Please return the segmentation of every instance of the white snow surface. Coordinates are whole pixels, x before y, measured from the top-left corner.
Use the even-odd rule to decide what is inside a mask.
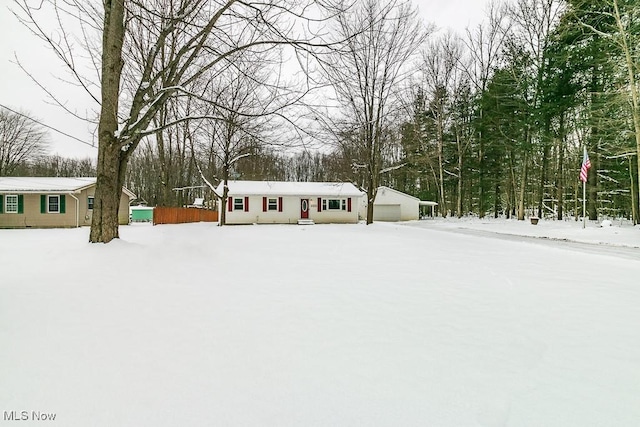
[[[490,426],[537,427],[640,426],[640,259],[622,259],[610,254],[587,253],[545,242],[511,240],[446,231],[458,227],[530,230],[537,236],[564,232],[591,242],[638,247],[640,229],[622,226],[578,228],[578,223],[542,221],[536,227],[523,222],[428,220],[402,224],[217,226],[207,223],[157,226],[137,224],[120,228],[121,239],[105,245],[88,243],[88,229],[0,230],[0,417],[25,411],[30,418],[19,425],[41,425],[32,419],[32,411],[56,413],[55,426]]]
[[[515,219],[491,218],[464,217],[465,218],[432,218],[425,220],[408,222],[404,225],[433,229],[450,230],[472,230],[503,235],[518,236],[563,241],[587,243],[611,246],[640,248],[640,225],[634,228],[629,221],[622,219],[612,220],[594,221],[569,218],[563,221],[544,219],[539,219],[536,225],[531,224],[530,217],[523,221],[519,221]]]
[[[66,192],[73,191],[90,186],[96,183],[96,177],[80,177],[76,178],[72,177],[0,177],[0,191],[33,192]]]

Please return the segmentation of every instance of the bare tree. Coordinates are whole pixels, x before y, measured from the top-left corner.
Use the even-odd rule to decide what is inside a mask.
[[[487,13],[487,21],[480,24],[474,28],[467,29],[465,42],[470,58],[467,69],[470,80],[473,84],[475,93],[483,94],[486,90],[492,74],[499,65],[501,60],[501,55],[505,38],[509,31],[509,25],[505,18],[505,8],[497,0],[493,0],[489,5]],[[485,184],[487,172],[485,163],[485,144],[483,132],[479,130],[476,136],[479,171],[478,193],[478,213],[481,218],[486,215],[485,198]],[[480,106],[478,113],[479,119],[482,120],[484,112]]]
[[[373,206],[381,174],[391,170],[383,165],[385,146],[389,141],[388,132],[394,114],[400,110],[398,95],[402,81],[407,78],[412,60],[426,39],[429,32],[417,18],[416,11],[409,3],[401,1],[383,2],[379,0],[362,0],[355,3],[355,7],[336,16],[334,33],[341,39],[346,39],[339,52],[334,54],[324,63],[323,72],[336,93],[336,100],[342,110],[342,117],[332,120],[330,128],[339,130],[341,134],[348,134],[355,145],[353,152],[353,167],[364,170],[368,204],[367,225],[373,222]]]
[[[268,67],[266,58],[260,57],[243,64],[238,64],[218,79],[205,94],[206,99],[202,108],[209,109],[212,119],[204,121],[195,132],[200,151],[205,152],[205,156],[214,160],[218,167],[219,181],[223,183],[223,190],[221,194],[216,194],[221,201],[220,220],[218,225],[226,225],[226,205],[228,193],[228,182],[241,160],[256,153],[258,147],[267,145],[270,131],[270,122],[281,103],[279,92],[270,77],[276,75]]]
[[[457,90],[456,86],[462,53],[462,46],[453,33],[448,33],[428,44],[427,48],[422,53],[422,70],[427,104],[424,108],[429,118],[433,123],[437,155],[437,177],[439,193],[440,213],[444,218],[447,214],[447,199],[445,195],[445,173],[450,174],[454,173],[445,170],[444,157],[445,138],[451,126],[451,119],[454,96]]]
[[[6,176],[10,175],[15,171],[17,167],[25,163],[26,161],[31,160],[44,153],[47,143],[47,132],[31,118],[25,113],[11,111],[4,108],[0,108],[0,176]]]
[[[88,32],[95,30],[103,36],[99,46],[99,58],[93,58],[100,76],[100,114],[98,129],[97,183],[90,237],[91,242],[108,242],[118,237],[118,203],[128,161],[135,149],[145,136],[157,133],[158,129],[153,127],[153,121],[162,107],[172,98],[183,96],[200,97],[198,82],[204,75],[216,79],[248,53],[270,49],[278,45],[293,46],[301,59],[320,40],[308,32],[312,25],[304,26],[301,22],[311,23],[325,5],[322,1],[269,0],[265,1],[211,0],[104,0],[100,9],[88,0],[69,0],[61,3],[54,0],[44,0],[31,5],[28,0],[15,0],[20,6],[26,23],[52,46],[81,82],[86,82],[76,68],[69,44],[49,37],[39,26],[35,16],[42,3],[52,5],[57,12],[77,15]],[[182,121],[205,118],[189,116],[179,118],[162,126],[167,127]]]
[[[529,68],[520,76],[514,76],[516,80],[531,80],[525,84],[526,90],[522,97],[526,102],[530,117],[525,128],[524,157],[520,174],[520,186],[518,200],[517,220],[524,220],[525,212],[525,192],[529,170],[530,151],[536,135],[543,148],[541,187],[539,197],[539,208],[538,215],[542,217],[542,202],[544,195],[548,172],[549,154],[548,130],[550,125],[547,118],[543,118],[545,128],[547,135],[539,135],[534,121],[535,115],[540,115],[544,80],[549,62],[545,58],[546,49],[550,42],[550,34],[557,22],[561,11],[559,0],[518,0],[508,8],[510,18],[513,22],[514,30],[510,36],[508,43],[511,52],[507,53],[513,57],[526,56],[528,64],[524,68]]]

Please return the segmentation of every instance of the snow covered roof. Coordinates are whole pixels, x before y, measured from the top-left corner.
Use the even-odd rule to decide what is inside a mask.
[[[378,193],[380,193],[384,194],[384,191],[389,191],[417,201],[420,206],[438,206],[438,202],[428,201],[424,201],[405,193],[386,186],[381,186],[379,187],[378,188]]]
[[[350,183],[312,182],[293,182],[271,181],[228,181],[229,195],[257,195],[266,196],[270,195],[277,196],[293,196],[356,197],[360,197],[363,193]],[[216,188],[216,193],[222,194],[223,188],[223,182]]]
[[[385,191],[390,191],[397,194],[416,201],[419,201],[419,199],[413,196],[403,192],[394,189],[386,186],[380,186],[377,191],[380,193],[384,194]]]
[[[96,177],[0,177],[0,193],[14,192],[19,193],[68,193],[79,192],[96,184]],[[135,194],[123,187],[123,191],[131,198],[135,198]]]

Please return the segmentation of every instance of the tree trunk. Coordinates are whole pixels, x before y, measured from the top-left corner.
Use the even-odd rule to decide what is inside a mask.
[[[443,218],[447,216],[447,207],[445,202],[444,179],[444,156],[443,149],[444,151],[442,115],[442,111],[439,111],[437,121],[438,147],[438,165],[439,169],[438,184],[440,204],[442,205],[441,214]]]
[[[121,142],[116,135],[118,128],[118,99],[123,62],[121,57],[125,32],[124,19],[124,0],[104,0],[104,18],[102,48],[101,110],[98,128],[98,146],[97,181],[94,199],[94,207],[90,235],[90,242],[95,243],[99,242],[106,243],[118,237],[118,212],[120,197],[125,176],[128,157],[121,149]]]
[[[498,218],[499,216],[500,209],[501,205],[500,200],[500,193],[501,191],[499,182],[496,182],[495,186],[494,207],[494,218]]]
[[[560,115],[560,119],[558,143],[558,165],[556,179],[557,214],[557,220],[563,220],[563,211],[564,199],[563,195],[564,191],[564,163],[565,141],[564,116],[564,111]]]
[[[520,220],[525,220],[525,201],[524,203],[525,195],[526,184],[527,174],[527,164],[528,160],[526,150],[525,152],[523,161],[522,174],[520,188],[518,208],[517,219]]]
[[[622,39],[622,47],[625,57],[628,79],[628,85],[630,94],[632,110],[632,118],[634,127],[636,147],[637,169],[638,186],[636,195],[640,198],[640,96],[636,80],[637,63],[635,63],[632,53],[632,48],[628,40],[624,22],[619,10],[618,1],[613,1],[616,23]]]
[[[514,157],[513,150],[509,149],[508,153],[509,169],[509,180],[507,190],[507,205],[506,209],[507,213],[506,216],[508,220],[515,215],[515,199],[516,187],[515,168],[513,159]]]
[[[458,172],[457,195],[457,204],[456,202],[457,217],[460,218],[462,217],[462,204],[463,182],[462,174],[463,160],[462,151],[459,147],[458,158]]]
[[[223,226],[226,225],[227,202],[228,198],[228,188],[229,170],[230,168],[228,164],[228,159],[226,156],[223,166],[223,189],[220,210],[219,214],[220,216],[219,226]]]
[[[580,210],[583,205],[579,204],[579,189],[580,185],[576,182],[574,186],[574,213],[575,221],[579,221],[579,214]],[[585,214],[583,211],[582,213],[583,217]]]
[[[543,219],[544,213],[544,201],[546,194],[546,188],[548,177],[549,162],[550,152],[549,140],[550,128],[550,118],[545,116],[545,127],[543,135],[543,155],[541,173],[541,177],[539,189],[538,202],[538,217]]]
[[[366,224],[368,225],[373,223],[374,205],[375,198],[377,193],[377,187],[372,177],[370,177],[368,186],[367,191],[367,201],[368,199],[367,208],[367,215]]]
[[[479,184],[478,182],[479,189],[478,210],[478,214],[480,218],[484,218],[485,214],[485,203],[484,199],[485,195],[484,186],[484,167],[485,167],[483,159],[484,154],[483,151],[483,144],[482,135],[480,135],[479,140],[479,151],[478,156],[479,164],[478,162],[479,174]]]
[[[110,242],[113,238],[119,238],[118,228],[119,226],[119,208],[126,169],[126,164],[122,158],[117,142],[107,145],[102,143],[99,147],[98,161],[97,168],[97,180],[94,198],[94,206],[90,234],[90,242],[95,243],[101,242],[106,243]]]
[[[599,168],[599,146],[598,141],[595,141],[592,148],[592,152],[589,157],[592,165],[588,175],[587,188],[587,213],[590,220],[598,220],[598,215],[597,209],[598,203],[598,179],[597,172]]]
[[[634,183],[634,177],[632,160],[632,156],[628,156],[629,169],[630,179],[631,205],[631,218],[633,225],[637,225],[639,223],[638,206],[638,193],[635,188]]]

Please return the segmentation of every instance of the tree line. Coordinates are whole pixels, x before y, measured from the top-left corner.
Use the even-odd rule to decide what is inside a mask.
[[[106,216],[96,215],[90,241],[108,241],[118,234],[112,203],[122,183],[153,204],[185,204],[199,189],[191,187],[237,179],[336,180],[355,182],[373,202],[378,185],[385,184],[418,197],[439,202],[439,215],[543,216],[561,219],[582,214],[578,174],[584,146],[593,164],[587,185],[588,216],[626,216],[638,222],[640,115],[638,92],[640,5],[630,0],[518,0],[491,3],[484,22],[462,34],[436,32],[433,26],[420,20],[416,7],[409,1],[258,2],[195,0],[155,0],[153,7],[129,0],[106,0],[102,11],[77,0],[70,2],[101,35],[101,49],[90,51],[100,56],[100,84],[85,86],[99,105],[97,176],[101,190],[96,196],[96,210],[104,207]],[[24,0],[14,0],[21,8],[23,21],[34,28],[36,10]],[[47,40],[63,59],[71,55],[64,43]],[[75,76],[74,61],[65,60]]]
[[[398,158],[389,161],[404,162],[408,166],[387,174],[386,183],[423,198],[438,200],[441,215],[505,215],[523,219],[526,214],[562,219],[567,215],[582,215],[582,194],[578,174],[585,146],[593,166],[588,177],[587,214],[591,220],[599,215],[628,217],[638,223],[638,155],[640,151],[637,76],[640,66],[638,51],[640,31],[640,4],[632,1],[603,0],[597,1],[519,0],[501,5],[494,2],[487,20],[480,26],[468,29],[465,36],[448,34],[432,39],[422,53],[421,77],[407,106],[411,117],[400,124]]]

